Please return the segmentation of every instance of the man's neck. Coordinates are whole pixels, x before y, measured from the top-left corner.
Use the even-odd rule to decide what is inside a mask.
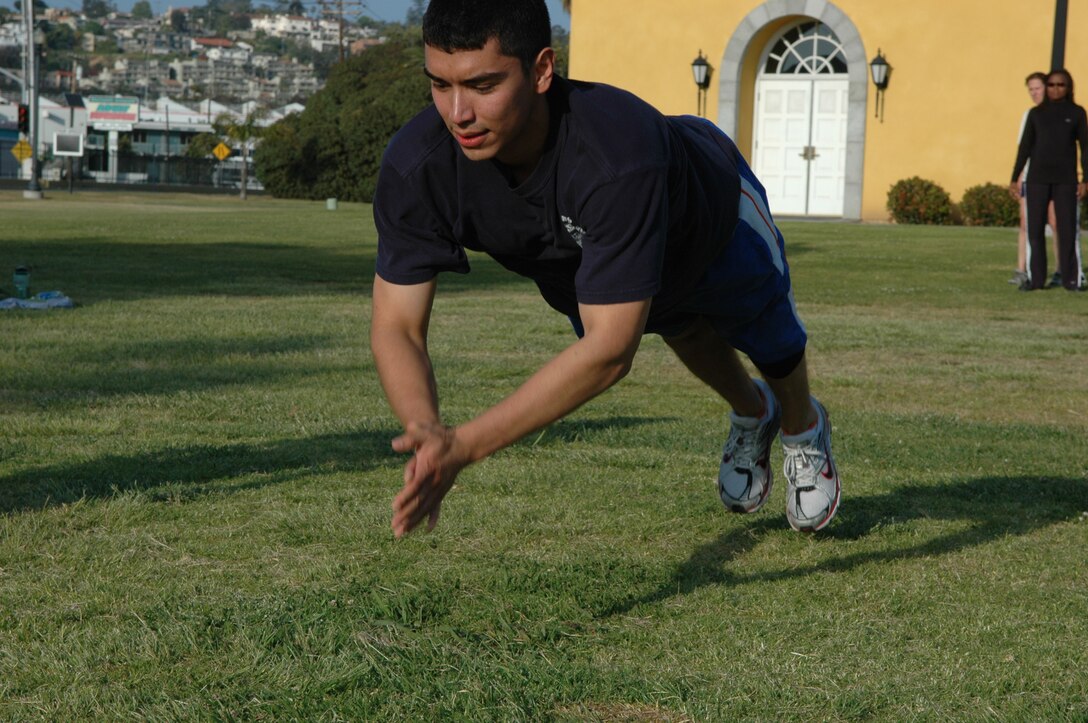
[[[546,95],[540,95],[538,99],[529,122],[526,127],[522,142],[513,157],[505,159],[497,159],[513,180],[515,185],[519,185],[530,177],[544,154],[548,139],[550,127],[550,110]]]

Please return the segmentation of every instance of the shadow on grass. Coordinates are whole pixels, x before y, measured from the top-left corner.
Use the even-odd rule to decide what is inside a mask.
[[[0,514],[39,509],[71,503],[83,499],[107,498],[127,491],[151,492],[152,496],[170,500],[191,499],[206,495],[232,493],[282,483],[311,474],[335,472],[359,472],[394,463],[398,456],[391,449],[390,442],[399,432],[392,428],[256,443],[172,448],[131,455],[112,455],[81,463],[39,467],[21,471],[0,479]]]
[[[969,525],[918,544],[847,553],[808,565],[792,566],[781,570],[746,573],[732,572],[728,563],[752,550],[767,535],[781,535],[786,522],[781,514],[762,513],[716,539],[695,549],[690,556],[656,592],[620,602],[601,613],[601,617],[625,613],[643,604],[655,603],[711,585],[741,586],[746,584],[796,578],[818,573],[849,571],[863,565],[948,554],[1008,536],[1024,535],[1053,524],[1074,519],[1088,508],[1088,480],[1026,477],[983,477],[962,482],[930,486],[902,487],[883,495],[845,498],[841,516],[817,536],[831,544],[835,541],[860,541],[879,535],[882,529],[916,520],[941,520],[953,523],[964,522]]]
[[[35,365],[21,372],[17,389],[8,390],[9,405],[22,404],[36,409],[86,404],[90,401],[116,396],[139,395],[166,395],[186,391],[194,392],[243,385],[253,387],[267,382],[281,384],[292,379],[312,379],[314,375],[338,371],[315,364],[300,364],[297,360],[283,361],[283,355],[302,355],[333,347],[343,341],[328,335],[281,334],[277,336],[214,337],[202,335],[179,339],[108,339],[95,348],[82,344],[63,347],[64,351],[80,362],[73,366]]]
[[[89,304],[108,300],[125,301],[136,299],[180,295],[294,295],[307,288],[317,292],[369,292],[374,266],[373,254],[293,244],[231,242],[121,243],[107,237],[82,237],[59,241],[39,241],[26,245],[21,257],[31,266],[33,284],[38,290],[61,289],[78,303]]]
[[[82,306],[108,300],[125,301],[168,296],[203,295],[232,296],[288,296],[309,293],[349,293],[370,296],[375,266],[374,248],[364,245],[335,248],[284,243],[231,242],[121,243],[105,237],[84,237],[67,240],[35,241],[11,252],[30,266],[35,290],[60,289]],[[444,274],[440,285],[449,293],[471,292],[475,289],[522,285],[533,289],[531,283],[506,270],[487,257],[473,255],[470,275]]]

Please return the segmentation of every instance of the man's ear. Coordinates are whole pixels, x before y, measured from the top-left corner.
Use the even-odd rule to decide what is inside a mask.
[[[543,94],[547,92],[551,85],[554,76],[555,62],[555,53],[553,49],[549,47],[541,50],[534,61],[533,70],[534,90],[539,94]]]

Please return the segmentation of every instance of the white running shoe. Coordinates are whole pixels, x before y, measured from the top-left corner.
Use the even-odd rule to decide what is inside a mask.
[[[730,416],[731,427],[729,435],[724,445],[718,479],[718,489],[723,504],[733,512],[746,513],[758,511],[768,499],[772,485],[772,474],[769,462],[770,447],[780,428],[780,407],[770,387],[762,380],[752,379],[764,400],[765,408],[762,418],[740,417],[731,411]]]
[[[787,482],[787,518],[792,528],[804,532],[813,532],[823,529],[833,518],[839,505],[841,493],[841,484],[838,472],[831,455],[831,425],[825,408],[813,397],[813,404],[817,411],[818,419],[816,429],[809,433],[792,437],[783,434],[784,472]]]

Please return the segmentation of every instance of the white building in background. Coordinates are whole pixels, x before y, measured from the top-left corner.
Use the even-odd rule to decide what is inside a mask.
[[[22,48],[25,44],[25,26],[19,22],[10,22],[0,25],[0,47],[17,47]]]
[[[146,173],[126,173],[120,169],[119,158],[122,147],[127,147],[129,153],[161,160],[184,156],[191,140],[199,134],[212,132],[215,119],[224,114],[242,120],[260,106],[254,101],[235,108],[207,99],[191,107],[165,96],[147,103],[135,97],[90,96],[70,95],[68,105],[42,97],[38,100],[40,114],[38,156],[46,160],[41,167],[41,178],[47,182],[59,181],[65,165],[61,160],[51,158],[55,134],[81,135],[84,140],[83,175],[106,183],[130,183],[157,182]],[[302,104],[292,104],[266,110],[257,124],[268,126],[292,113],[302,112]],[[14,127],[17,105],[0,98],[0,126]],[[126,117],[120,121],[102,120],[102,104],[116,101],[117,109]],[[1,152],[8,152],[18,136],[9,142],[3,139],[12,133],[0,132]],[[22,163],[20,177],[29,178],[30,162]]]
[[[302,16],[280,15],[265,15],[251,18],[251,28],[255,31],[260,31],[272,37],[281,37],[297,39],[308,39],[313,29],[315,20]]]
[[[377,37],[377,31],[371,27],[363,28],[348,22],[341,24],[338,20],[327,18],[316,19],[299,16],[281,15],[268,15],[250,18],[252,31],[260,31],[271,37],[288,39],[307,44],[316,51],[321,52],[337,49],[342,41],[347,47],[354,40]]]
[[[237,43],[232,47],[217,47],[209,48],[205,53],[206,57],[210,60],[221,62],[243,65],[249,62],[252,54],[252,47],[241,43]]]

